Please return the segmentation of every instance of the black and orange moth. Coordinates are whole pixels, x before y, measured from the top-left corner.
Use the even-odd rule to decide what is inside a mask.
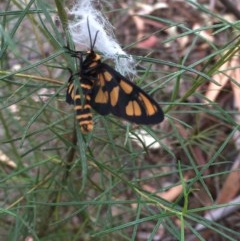
[[[118,72],[109,65],[101,61],[101,56],[94,52],[93,48],[96,41],[97,33],[92,44],[90,31],[89,29],[89,34],[91,46],[91,50],[87,52],[85,58],[83,56],[83,52],[68,50],[71,55],[79,60],[79,65],[80,71],[77,73],[70,76],[68,83],[66,98],[67,103],[75,105],[76,117],[79,123],[82,133],[87,133],[93,130],[93,122],[91,108],[101,115],[106,115],[111,114],[137,124],[156,124],[162,122],[164,118],[164,115],[162,110],[156,101],[146,93],[139,87]],[[77,76],[81,90],[73,84],[75,76]]]

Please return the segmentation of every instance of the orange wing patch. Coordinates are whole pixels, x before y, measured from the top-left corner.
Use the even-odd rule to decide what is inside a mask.
[[[117,102],[118,104],[119,96],[119,87],[117,86],[115,87],[114,87],[110,93],[110,100],[111,104],[113,107],[116,106]]]
[[[155,114],[157,110],[156,106],[152,103],[151,103],[149,99],[144,96],[144,95],[140,93],[139,95],[139,99],[144,103],[147,114],[150,116]]]
[[[128,83],[123,80],[120,80],[119,86],[120,84],[120,86],[124,91],[127,95],[128,94],[132,93],[133,89],[133,86],[129,85]]]
[[[109,99],[108,96],[108,92],[106,91],[104,91],[100,88],[96,96],[94,101],[97,103],[104,104],[108,103]]]
[[[141,116],[142,111],[141,110],[140,106],[137,101],[133,100],[135,101],[129,101],[128,105],[126,107],[126,114],[129,116]]]
[[[102,74],[105,81],[111,81],[113,76],[107,71],[106,71]]]

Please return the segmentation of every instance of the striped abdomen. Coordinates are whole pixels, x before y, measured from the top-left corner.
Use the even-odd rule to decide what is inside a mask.
[[[72,104],[74,104],[74,108],[76,112],[76,119],[78,120],[80,127],[82,133],[87,133],[92,131],[93,127],[92,112],[91,114],[90,98],[91,98],[89,94],[91,91],[92,86],[90,82],[81,80],[80,84],[81,88],[81,91],[77,89],[75,92],[74,87],[73,80],[71,79],[69,80],[66,98],[67,103]],[[82,90],[83,97],[82,99],[80,94],[81,92]],[[88,83],[83,83],[83,82],[87,82]]]

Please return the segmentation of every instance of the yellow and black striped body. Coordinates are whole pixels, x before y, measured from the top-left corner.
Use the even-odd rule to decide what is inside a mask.
[[[80,127],[82,133],[87,133],[93,130],[93,122],[91,108],[91,94],[93,86],[97,76],[95,67],[99,65],[100,57],[99,55],[92,55],[89,52],[84,61],[81,53],[77,52],[71,51],[71,56],[78,58],[80,67],[80,71],[76,74],[70,76],[68,83],[67,93],[66,98],[66,102],[70,104],[74,104],[75,106],[74,108],[76,112],[76,118],[79,123]],[[74,88],[74,76],[77,76],[81,89],[79,92],[79,88]],[[81,97],[80,92],[83,96]]]
[[[101,115],[106,115],[111,113],[114,115],[138,124],[156,124],[164,120],[164,115],[161,109],[154,99],[153,99],[140,88],[120,74],[110,66],[101,62],[101,56],[97,54],[92,50],[87,53],[87,54],[84,60],[80,52],[71,51],[71,55],[79,59],[80,72],[76,74],[79,80],[81,88],[80,92],[78,87],[74,86],[73,80],[75,75],[72,75],[69,80],[66,101],[70,104],[75,104],[76,117],[79,122],[82,132],[85,133],[90,132],[93,128],[93,123],[91,109],[92,108]],[[81,92],[83,95],[83,99],[80,94]]]
[[[83,98],[81,98],[80,92],[77,87],[75,92],[74,86],[73,77],[74,76],[72,76],[69,81],[66,99],[67,103],[72,104],[74,104],[74,108],[76,112],[76,118],[79,123],[82,133],[87,133],[93,130],[93,123],[91,109],[90,100],[91,98],[89,94],[88,94],[92,87],[92,82],[86,81],[85,80],[85,84],[83,79],[81,79],[80,83],[81,89],[83,96]]]

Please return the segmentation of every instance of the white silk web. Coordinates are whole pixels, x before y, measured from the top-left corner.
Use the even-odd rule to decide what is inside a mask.
[[[71,10],[69,10],[69,14],[74,15],[74,20],[69,22],[69,30],[75,44],[79,45],[80,50],[89,50],[91,47],[91,43],[89,33],[89,29],[91,36],[91,40],[94,41],[97,31],[98,32],[95,44],[94,49],[100,52],[102,56],[112,59],[115,63],[115,67],[117,71],[124,75],[131,74],[135,74],[135,63],[132,57],[125,52],[120,46],[115,37],[113,31],[113,27],[111,24],[101,12],[94,7],[93,0],[78,0]]]

